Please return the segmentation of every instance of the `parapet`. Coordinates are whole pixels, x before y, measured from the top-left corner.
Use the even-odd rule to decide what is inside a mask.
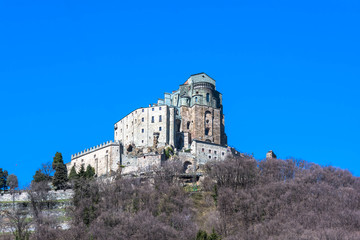
[[[79,157],[87,154],[98,150],[109,146],[118,146],[120,145],[120,141],[114,141],[114,143],[112,140],[105,142],[99,145],[97,145],[93,147],[86,149],[85,150],[72,155],[71,154],[71,159],[77,158]]]

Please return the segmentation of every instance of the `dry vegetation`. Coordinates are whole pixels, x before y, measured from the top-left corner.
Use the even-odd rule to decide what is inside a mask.
[[[70,221],[68,230],[57,229],[56,221],[40,213],[44,204],[38,204],[48,201],[45,193],[38,188],[32,199],[33,230],[30,235],[28,224],[24,230],[18,229],[15,234],[22,230],[22,239],[40,239],[199,239],[288,239],[360,239],[360,181],[349,172],[331,167],[322,167],[302,161],[270,159],[258,162],[250,157],[238,157],[219,162],[211,162],[206,165],[207,178],[203,179],[200,192],[187,192],[177,177],[183,167],[177,163],[169,163],[151,179],[129,179],[119,178],[113,182],[81,179],[74,180],[73,185],[75,193],[72,206],[67,210]],[[24,214],[14,212],[22,222],[24,224]],[[7,235],[1,235],[3,239],[14,237]]]

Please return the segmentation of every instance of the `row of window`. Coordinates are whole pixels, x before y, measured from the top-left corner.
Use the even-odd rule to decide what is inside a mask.
[[[155,116],[152,116],[151,121],[153,124],[155,121]],[[159,122],[162,122],[162,115],[159,115]],[[142,117],[141,122],[144,122],[144,118],[143,119]],[[128,129],[129,125],[126,125],[126,129]],[[135,123],[137,123],[137,119],[135,119]],[[131,122],[131,125],[133,125],[133,122]],[[121,131],[122,133],[122,128]]]
[[[201,151],[204,153],[205,153],[205,149],[203,147]],[[208,149],[208,153],[212,153],[212,150],[210,149]],[[221,152],[221,155],[224,156],[225,154],[225,152]],[[214,154],[217,154],[217,152],[218,151],[214,150]]]
[[[210,100],[210,95],[208,92],[206,95],[206,101],[209,102]],[[195,102],[198,102],[198,97],[195,97]]]
[[[151,121],[151,123],[154,123],[155,122],[155,118],[156,117],[152,116]],[[162,115],[159,115],[159,122],[162,122]]]
[[[155,111],[155,109],[153,106],[152,111]],[[162,107],[159,107],[159,110],[162,110]],[[142,109],[142,112],[144,112],[144,109]],[[137,114],[137,111],[135,111],[135,114]],[[126,120],[128,117],[129,116],[126,116]],[[130,114],[133,116],[133,113]],[[122,121],[119,122],[122,123]],[[136,120],[135,119],[135,121],[136,121]]]
[[[159,131],[162,131],[162,127],[159,127]],[[141,132],[144,133],[144,129],[141,129]]]
[[[128,136],[126,136],[126,140],[128,140]],[[144,140],[142,140],[142,143],[144,143]],[[151,137],[148,138],[151,139]],[[161,130],[160,129],[160,131],[161,131]]]

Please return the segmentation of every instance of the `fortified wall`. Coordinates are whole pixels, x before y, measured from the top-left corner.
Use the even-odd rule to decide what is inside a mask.
[[[72,155],[71,160],[67,165],[68,173],[73,166],[78,172],[82,164],[85,168],[90,164],[95,170],[96,176],[110,175],[115,172],[121,167],[121,172],[125,174],[151,171],[155,168],[160,168],[167,158],[165,151],[172,151],[184,163],[184,173],[197,170],[197,166],[213,160],[223,160],[230,155],[239,154],[236,150],[227,146],[227,137],[225,133],[225,127],[222,100],[222,94],[216,90],[216,81],[204,73],[191,75],[177,90],[164,94],[164,99],[158,99],[157,103],[135,109],[114,124],[114,142],[112,140]]]

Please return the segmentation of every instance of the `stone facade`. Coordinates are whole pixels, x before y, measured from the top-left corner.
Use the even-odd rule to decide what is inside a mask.
[[[266,159],[276,159],[277,157],[275,153],[271,150],[269,150],[266,154]]]
[[[204,142],[196,140],[192,142],[191,147],[191,153],[196,156],[197,156],[197,160],[199,164],[204,164],[208,161],[215,160],[223,160],[230,154],[232,154],[231,149],[230,147],[226,147],[221,145],[209,143],[210,142]]]
[[[117,170],[119,166],[123,167],[122,173],[149,171],[155,167],[160,167],[165,158],[163,149],[170,147],[174,149],[187,167],[183,167],[185,172],[189,170],[189,165],[203,164],[210,160],[222,160],[232,152],[227,146],[227,138],[225,132],[222,99],[222,94],[216,90],[216,81],[204,73],[193,75],[175,91],[164,94],[164,99],[158,99],[157,104],[151,104],[147,107],[136,109],[118,121],[114,125],[114,140],[72,155],[71,162],[67,164],[68,169],[75,165],[77,172],[83,163],[85,167],[89,164],[94,167],[97,176],[107,175]]]
[[[147,108],[140,108],[135,110],[119,121],[114,125],[114,137],[115,141],[120,141],[126,146],[130,144],[141,147],[156,147],[154,145],[154,138],[158,138],[155,141],[160,146],[164,146],[169,143],[169,138],[173,137],[173,133],[170,137],[170,132],[173,131],[173,126],[170,125],[174,123],[173,115],[170,114],[170,107],[165,105],[160,106],[151,106]]]

